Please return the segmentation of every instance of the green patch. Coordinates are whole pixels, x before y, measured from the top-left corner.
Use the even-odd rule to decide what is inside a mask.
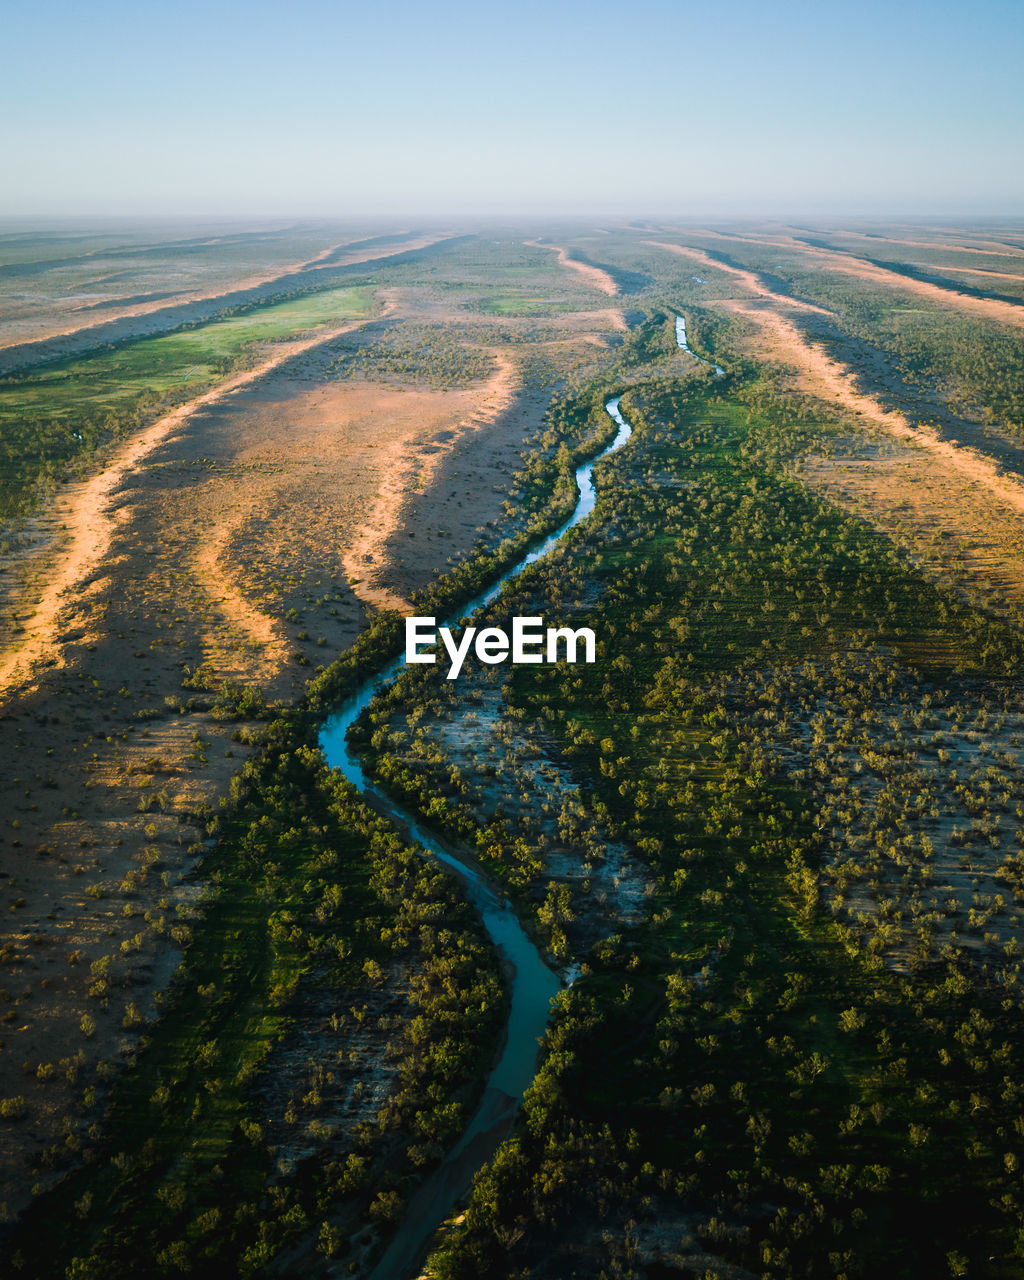
[[[534,296],[516,293],[488,297],[479,304],[479,309],[485,313],[496,315],[518,315],[529,316],[572,311],[576,309],[576,304],[563,297]]]
[[[213,892],[181,940],[188,947],[157,1024],[115,1090],[105,1123],[86,1165],[34,1204],[18,1233],[14,1254],[23,1270],[36,1277],[115,1277],[152,1270],[202,1275],[253,1274],[275,1253],[317,1223],[334,1197],[352,1197],[361,1216],[378,1190],[397,1201],[419,1177],[425,1150],[452,1144],[461,1129],[463,1109],[492,1054],[504,1004],[496,967],[474,918],[446,876],[406,846],[307,745],[299,725],[280,720],[269,725],[263,754],[244,768],[232,787],[236,806],[221,840],[203,866]],[[306,993],[337,993],[328,1004],[346,1010],[396,962],[418,970],[410,1035],[382,1127],[310,1126],[301,1142],[318,1146],[317,1156],[284,1185],[277,1182],[267,1137],[269,1121],[254,1086],[296,1025]]]
[[[0,517],[20,514],[33,504],[39,489],[63,478],[69,465],[115,436],[134,430],[169,408],[209,389],[233,370],[257,361],[263,345],[304,336],[369,313],[374,301],[368,287],[329,290],[254,309],[217,321],[158,337],[122,344],[89,356],[47,364],[28,373],[0,378]]]

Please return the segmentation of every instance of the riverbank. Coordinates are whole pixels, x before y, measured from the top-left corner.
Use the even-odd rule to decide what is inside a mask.
[[[518,920],[510,902],[482,872],[476,860],[461,857],[456,847],[435,837],[412,812],[405,809],[368,779],[357,756],[350,750],[346,735],[404,663],[400,658],[369,679],[329,717],[320,734],[320,743],[329,764],[340,772],[376,810],[387,814],[403,832],[457,877],[479,917],[510,981],[510,1009],[501,1056],[488,1077],[484,1099],[458,1144],[410,1201],[395,1236],[372,1273],[373,1280],[387,1280],[408,1274],[410,1267],[424,1255],[429,1239],[468,1188],[473,1172],[484,1164],[508,1132],[518,1106],[535,1073],[550,1003],[560,985]],[[560,527],[457,612],[459,618],[472,616],[495,601],[506,585],[553,550],[571,530],[585,521],[597,505],[593,477],[594,466],[624,447],[633,431],[619,410],[619,398],[611,398],[604,407],[618,428],[613,441],[575,471],[578,499],[572,514]]]

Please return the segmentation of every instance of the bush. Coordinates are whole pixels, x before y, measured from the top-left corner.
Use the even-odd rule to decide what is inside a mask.
[[[19,1095],[0,1099],[0,1119],[11,1121],[18,1120],[24,1116],[26,1109],[26,1104],[23,1096]]]

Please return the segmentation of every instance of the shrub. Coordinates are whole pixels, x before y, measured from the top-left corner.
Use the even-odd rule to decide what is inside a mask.
[[[26,1104],[23,1096],[19,1095],[0,1099],[0,1119],[11,1121],[18,1120],[24,1116],[26,1109]]]

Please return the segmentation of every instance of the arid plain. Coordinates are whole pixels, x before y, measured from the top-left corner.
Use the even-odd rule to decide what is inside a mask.
[[[459,579],[509,543],[553,528],[575,463],[598,441],[604,398],[622,395],[637,436],[599,492],[603,524],[587,525],[557,568],[519,588],[518,611],[610,618],[601,701],[617,725],[503,669],[471,672],[459,690],[400,688],[360,739],[381,785],[475,851],[569,991],[615,1002],[656,987],[648,963],[703,975],[686,997],[692,1004],[728,962],[727,927],[683,925],[651,960],[641,939],[660,935],[691,872],[665,869],[671,837],[643,826],[654,795],[686,795],[737,768],[805,796],[807,863],[791,861],[781,901],[803,937],[813,916],[892,983],[912,983],[953,952],[1019,1013],[1024,887],[1017,823],[1024,812],[1024,710],[1014,646],[1024,643],[1024,228],[883,223],[860,220],[800,226],[730,223],[395,227],[169,225],[0,235],[0,437],[5,445],[0,593],[0,1101],[0,1200],[13,1251],[31,1275],[65,1274],[69,1260],[32,1262],[23,1224],[56,1210],[64,1179],[114,1161],[104,1109],[147,1054],[175,968],[206,926],[215,858],[245,792],[239,772],[268,756],[267,723],[319,709],[307,685],[394,612],[405,616]],[[353,1147],[369,1171],[282,1228],[260,1255],[241,1207],[232,1274],[370,1274],[407,1201],[451,1142],[396,1114],[420,952],[387,963],[368,951],[348,1028],[331,1032],[349,1055],[337,1089],[308,1046],[328,1017],[310,985],[282,1007],[280,1076],[257,1079],[244,1104],[270,1137],[266,1181],[245,1203],[284,1205],[290,1169]],[[712,1213],[708,1189],[666,1174],[593,1216],[579,1164],[564,1194],[571,1230],[546,1221],[535,1205],[510,1223],[471,1212],[469,1228],[433,1239],[452,1276],[500,1252],[509,1275],[591,1275],[605,1217],[609,1254],[649,1274],[747,1274],[777,1184]],[[744,605],[730,603],[762,473],[804,510],[801,538],[821,519],[890,574],[864,604],[838,568],[814,606],[780,588],[794,633],[776,641],[770,588],[755,658]],[[707,608],[735,625],[681,675],[671,661],[630,710],[620,687],[655,670],[638,633],[669,601],[677,611],[666,632],[689,644]],[[719,429],[750,507],[730,522],[726,499],[686,470]],[[713,534],[648,529],[636,498],[718,512]],[[76,1196],[75,1264],[101,1256],[105,1183]],[[170,1243],[153,1227],[162,1274],[221,1266],[190,1227]],[[675,1007],[672,982],[635,1015],[635,1052],[676,1041],[658,1020]],[[913,591],[957,617],[948,634],[914,632]],[[672,537],[686,550],[633,580],[633,548],[661,556]],[[688,1064],[657,1107],[709,1087]],[[462,1079],[431,1105],[463,1107],[481,1081]],[[545,1179],[523,1154],[516,1176],[536,1194]],[[723,557],[719,570],[696,569],[707,537]],[[604,1123],[605,1093],[580,1111]],[[686,450],[672,430],[702,423]],[[1010,1233],[1014,1205],[990,1232]],[[859,686],[871,710],[851,710]],[[768,528],[758,547],[785,543]]]

